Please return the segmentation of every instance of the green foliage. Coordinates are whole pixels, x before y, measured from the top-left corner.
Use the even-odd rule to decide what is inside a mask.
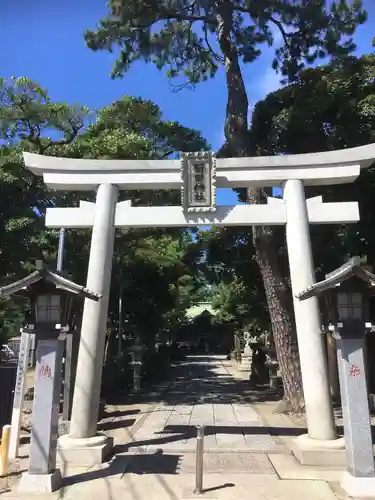
[[[375,141],[375,56],[371,54],[360,58],[351,57],[322,67],[306,69],[300,75],[297,82],[270,94],[256,105],[252,119],[251,134],[260,154],[301,153],[316,151],[325,151],[358,146]]]
[[[145,343],[152,342],[158,332],[176,327],[178,323],[184,321],[185,311],[194,298],[188,297],[186,288],[195,285],[194,281],[183,261],[184,253],[184,239],[177,235],[168,235],[154,230],[151,234],[134,232],[127,235],[127,242],[116,246],[122,250],[122,254],[116,253],[114,264],[112,286],[113,291],[111,311],[116,311],[116,303],[119,291],[121,286],[124,306],[124,315],[127,333],[135,333],[140,336]],[[116,325],[117,318],[115,313],[113,320]]]
[[[270,328],[268,310],[264,293],[264,289],[258,266],[255,261],[251,232],[247,229],[232,228],[215,229],[200,233],[200,244],[206,257],[201,265],[202,271],[206,276],[206,280],[214,284],[212,291],[212,306],[218,310],[215,320],[215,324],[231,324],[233,329],[251,328],[254,334]]]
[[[24,168],[22,154],[23,150],[40,153],[47,152],[52,144],[64,144],[73,140],[83,123],[84,108],[76,108],[62,104],[52,103],[43,89],[36,83],[26,78],[0,79],[0,282],[10,281],[28,272],[33,259],[41,257],[43,252],[51,252],[55,232],[44,230],[44,220],[36,214],[44,214],[46,207],[56,203],[57,195],[44,187],[42,179],[35,176],[28,170]],[[5,336],[18,333],[22,317],[22,305],[13,298],[0,304],[0,314],[4,319],[1,327]],[[61,137],[54,142],[46,135],[52,132]],[[18,311],[15,315],[11,311]]]
[[[95,122],[88,126],[84,133],[65,150],[65,156],[80,158],[133,159],[164,158],[182,150],[186,151],[206,149],[207,144],[198,131],[189,129],[174,121],[164,121],[159,107],[151,102],[142,100],[134,97],[125,96],[109,106],[96,111]]]
[[[0,277],[14,273],[22,261],[25,251],[29,249],[36,232],[41,227],[38,223],[38,218],[33,208],[43,205],[40,199],[43,194],[30,173],[26,172],[22,165],[19,147],[3,146],[0,150],[0,237],[1,244],[0,249]]]
[[[107,107],[92,113],[84,107],[51,102],[46,91],[27,78],[0,80],[0,162],[1,187],[0,206],[0,282],[11,281],[31,271],[33,259],[42,256],[54,267],[56,259],[58,231],[45,229],[43,216],[48,206],[73,206],[79,203],[80,193],[64,193],[51,191],[43,185],[43,180],[24,168],[22,156],[24,150],[43,154],[79,158],[133,159],[162,158],[177,153],[181,150],[192,151],[209,148],[198,131],[186,128],[176,122],[163,120],[160,108],[151,102],[126,96]],[[185,258],[191,241],[191,232],[183,230],[150,228],[142,230],[118,230],[116,234],[111,300],[109,313],[110,329],[118,326],[118,294],[122,288],[124,309],[123,313],[129,332],[142,336],[146,343],[150,342],[160,330],[173,327],[184,321],[184,314],[201,285],[192,272],[192,262]],[[78,282],[85,284],[91,234],[91,230],[66,231],[64,269]],[[121,193],[122,199],[131,199],[134,205],[169,204],[179,202],[179,192],[142,192],[126,191]],[[12,331],[18,328],[24,305],[12,300],[0,304],[0,328],[6,336],[10,326]],[[94,200],[94,193],[88,193],[87,199]]]
[[[84,124],[84,119],[87,113],[86,108],[51,102],[45,90],[29,79],[23,78],[0,79],[0,243],[0,277],[19,274],[26,261],[40,257],[42,245],[48,252],[50,231],[43,231],[43,221],[37,214],[44,214],[46,207],[56,203],[65,196],[51,191],[43,185],[43,179],[33,174],[23,166],[22,151],[27,151],[49,154],[51,148],[62,147],[73,141]],[[47,135],[53,133],[61,138],[53,140]]]
[[[166,67],[170,78],[182,76],[190,83],[194,84],[214,76],[220,65],[227,63],[223,57],[225,30],[229,31],[236,53],[244,63],[253,62],[261,53],[262,45],[275,46],[273,67],[289,78],[294,78],[305,64],[310,64],[329,55],[344,56],[350,53],[355,47],[352,37],[357,25],[362,23],[367,19],[360,0],[349,2],[343,0],[327,1],[263,0],[229,0],[196,2],[192,0],[109,0],[107,17],[100,21],[96,30],[88,30],[85,34],[86,43],[90,49],[114,51],[114,47],[119,47],[120,53],[113,68],[112,77],[120,77],[129,69],[134,61],[141,60],[155,64],[159,69]]]
[[[25,300],[18,298],[13,299],[9,298],[0,298],[0,344],[5,343],[10,337],[19,335],[20,329],[23,325],[24,316],[23,312],[25,305]]]
[[[252,137],[259,154],[303,153],[334,150],[359,146],[375,142],[375,56],[371,54],[358,58],[353,57],[318,68],[303,70],[297,82],[270,94],[256,105],[253,115],[251,131]],[[355,183],[322,189],[309,189],[310,195],[323,194],[325,201],[359,201],[361,218],[358,224],[332,228],[328,226],[312,227],[315,260],[318,264],[319,278],[339,265],[350,256],[355,254],[366,255],[370,263],[375,261],[374,215],[375,211],[374,201],[375,167],[371,166],[360,174]]]
[[[68,105],[63,103],[53,103],[48,96],[47,92],[36,83],[25,77],[17,78],[13,77],[9,80],[0,77],[0,138],[7,140],[10,144],[21,143],[22,149],[31,150],[42,154],[51,146],[63,145],[71,142],[83,127],[88,114],[88,109],[81,106]],[[60,135],[61,140],[53,140],[47,134],[51,132]]]

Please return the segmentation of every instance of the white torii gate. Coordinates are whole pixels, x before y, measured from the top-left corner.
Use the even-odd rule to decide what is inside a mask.
[[[320,196],[306,200],[304,186],[348,183],[357,179],[361,169],[370,166],[375,158],[375,143],[362,147],[322,153],[265,157],[216,159],[216,186],[236,188],[254,185],[261,187],[284,186],[283,199],[269,198],[267,205],[218,206],[215,212],[191,213],[180,207],[132,207],[129,201],[117,202],[119,189],[181,189],[181,160],[97,160],[60,158],[24,153],[25,165],[37,175],[42,175],[47,186],[59,190],[97,191],[96,203],[82,202],[78,208],[47,208],[46,227],[93,228],[87,280],[87,287],[102,295],[100,302],[85,301],[73,404],[70,434],[60,438],[60,446],[66,459],[84,464],[83,449],[87,449],[90,462],[101,462],[109,444],[105,437],[96,434],[96,430],[113,253],[115,227],[188,227],[200,225],[213,225],[217,226],[286,225],[286,235],[293,296],[312,285],[315,281],[309,229],[309,224],[353,223],[359,220],[358,204],[354,202],[324,203]],[[313,297],[305,301],[293,299],[304,390],[309,437],[316,443],[333,443],[336,436],[323,342],[320,332],[320,319],[317,298]]]

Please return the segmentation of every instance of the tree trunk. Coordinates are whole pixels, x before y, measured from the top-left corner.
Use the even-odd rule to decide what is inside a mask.
[[[275,346],[281,371],[286,402],[293,411],[300,412],[304,407],[302,379],[293,312],[291,291],[281,270],[272,227],[253,227],[253,240],[256,252],[256,258],[262,275],[272,327]],[[228,99],[226,112],[225,135],[230,148],[233,154],[238,157],[247,156],[254,154],[248,129],[248,100],[240,66],[236,47],[232,40],[231,34],[232,22],[232,9],[230,0],[221,0],[218,6],[218,40],[225,62]],[[252,203],[264,203],[266,197],[264,191],[250,186],[247,190],[247,202]]]
[[[294,316],[292,296],[290,287],[282,273],[273,230],[271,226],[255,226],[253,230],[253,241],[256,252],[256,259],[261,271],[271,322],[274,342],[283,382],[284,392],[284,399],[293,411],[300,412],[304,409],[303,387]],[[247,193],[247,199],[249,203],[258,204],[265,200],[260,189],[248,188]]]

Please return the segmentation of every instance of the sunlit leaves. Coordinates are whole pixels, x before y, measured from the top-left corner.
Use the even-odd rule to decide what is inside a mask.
[[[51,102],[45,90],[41,88],[38,84],[27,78],[0,79],[0,137],[12,143],[23,139],[25,148],[38,151],[47,149],[53,142],[49,135],[51,133],[67,142],[73,139],[84,125],[89,110],[84,107]]]

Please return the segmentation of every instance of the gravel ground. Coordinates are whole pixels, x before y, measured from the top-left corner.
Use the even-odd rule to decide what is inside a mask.
[[[288,413],[288,416],[292,422],[296,425],[300,427],[307,427],[307,422],[306,415],[304,414],[299,414],[299,415],[291,413]],[[334,407],[335,421],[337,426],[342,427],[343,427],[343,420],[341,407],[336,407],[335,409]],[[371,417],[371,425],[375,427],[375,416],[374,412],[372,412]]]

